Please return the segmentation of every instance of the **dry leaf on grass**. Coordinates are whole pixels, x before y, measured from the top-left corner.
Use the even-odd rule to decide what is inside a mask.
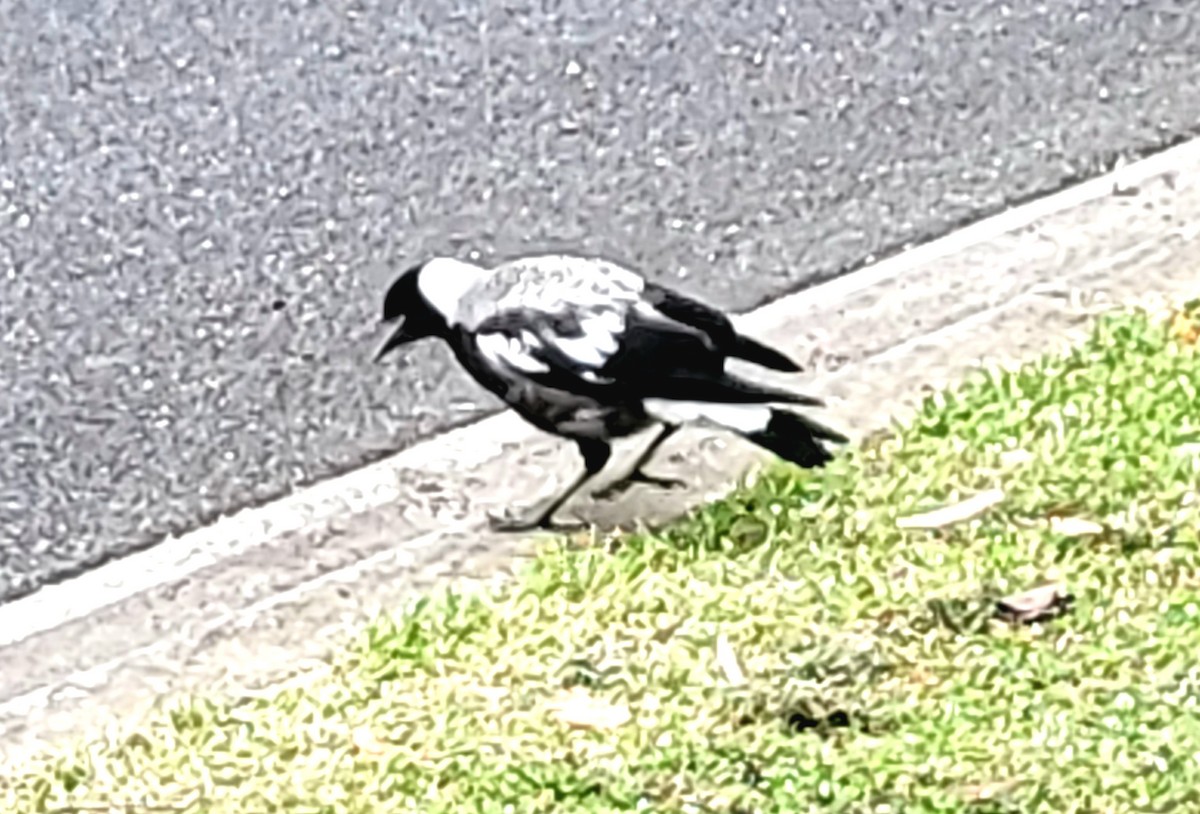
[[[720,633],[717,637],[715,647],[715,656],[717,664],[728,683],[735,686],[742,686],[746,680],[744,673],[740,665],[736,654],[724,633]]]
[[[655,632],[651,635],[651,639],[659,643],[665,644],[670,641],[677,631],[682,627],[686,620],[686,617],[672,617],[666,614],[660,614],[655,621]]]
[[[1016,789],[1020,784],[1018,780],[1011,779],[999,781],[993,781],[966,785],[960,788],[959,793],[966,801],[974,803],[983,803],[1008,794]]]
[[[1000,462],[1002,466],[1009,468],[1014,468],[1033,461],[1037,458],[1032,452],[1024,449],[1006,450],[1000,454]]]
[[[899,670],[881,682],[879,686],[888,692],[901,691],[913,691],[922,688],[932,688],[938,686],[941,682],[938,676],[921,666],[917,665],[905,670]]]
[[[1002,490],[992,489],[978,494],[961,502],[927,512],[897,519],[897,526],[902,529],[938,529],[973,519],[1002,502],[1006,496]]]
[[[1060,616],[1067,611],[1074,600],[1073,595],[1069,594],[1061,584],[1053,583],[1035,587],[1023,592],[1005,597],[997,601],[997,614],[1008,621],[1028,624]]]
[[[632,716],[628,708],[623,705],[612,704],[591,695],[582,687],[575,687],[552,700],[548,706],[548,710],[559,723],[578,729],[599,730],[610,730],[622,726],[630,720]]]
[[[1200,318],[1185,311],[1176,311],[1173,316],[1170,327],[1171,335],[1181,344],[1194,345],[1200,343]]]
[[[1056,533],[1071,537],[1095,536],[1105,533],[1105,527],[1097,522],[1077,517],[1051,516],[1049,520],[1051,530]]]
[[[1182,456],[1200,456],[1200,442],[1188,442],[1174,448],[1174,452]]]
[[[359,753],[378,756],[386,753],[389,747],[387,743],[382,740],[368,727],[355,727],[351,733],[351,743],[355,751]]]

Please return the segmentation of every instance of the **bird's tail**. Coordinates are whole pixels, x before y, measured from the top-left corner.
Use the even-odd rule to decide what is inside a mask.
[[[787,372],[799,372],[804,369],[796,362],[780,352],[748,337],[739,334],[735,336],[730,355],[775,370]]]
[[[808,468],[819,468],[832,459],[832,455],[822,442],[847,443],[849,439],[836,431],[800,414],[775,408],[769,408],[770,418],[761,430],[741,434],[750,441],[801,467]]]
[[[821,467],[833,457],[821,442],[847,443],[847,437],[803,415],[763,404],[725,403],[647,399],[645,403],[647,411],[652,417],[669,424],[698,423],[716,425],[732,431],[788,461],[805,468]]]

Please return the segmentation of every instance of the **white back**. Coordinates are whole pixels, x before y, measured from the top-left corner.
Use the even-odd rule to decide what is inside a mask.
[[[430,305],[442,315],[450,325],[456,324],[459,304],[472,286],[488,274],[487,269],[448,257],[434,257],[423,266],[417,276],[417,288]]]

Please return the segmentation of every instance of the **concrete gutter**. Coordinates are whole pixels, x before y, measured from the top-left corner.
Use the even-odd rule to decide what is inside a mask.
[[[322,657],[338,648],[357,627],[381,611],[399,609],[419,591],[450,580],[502,577],[537,541],[488,532],[484,511],[532,499],[578,470],[574,448],[531,430],[510,414],[502,414],[410,448],[396,456],[172,540],[0,608],[0,754],[15,761],[21,753],[120,719],[146,716],[162,696],[194,690],[246,692],[322,668]],[[1017,362],[1081,337],[1092,314],[1113,304],[1200,295],[1197,255],[1200,218],[1200,144],[1193,141],[1056,195],[1004,213],[835,281],[778,300],[737,319],[750,334],[772,341],[807,364],[807,373],[779,381],[827,399],[831,408],[817,416],[856,437],[883,428],[918,402],[928,390],[953,382],[983,360]],[[632,489],[620,502],[578,505],[580,515],[604,528],[665,520],[725,491],[761,454],[738,438],[688,429],[666,446],[655,467],[666,474],[684,474],[694,486],[674,493]]]

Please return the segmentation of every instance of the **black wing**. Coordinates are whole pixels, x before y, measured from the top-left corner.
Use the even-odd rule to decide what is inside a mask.
[[[587,394],[604,401],[627,401],[654,397],[732,403],[784,402],[820,406],[817,399],[740,380],[723,370],[727,352],[705,331],[662,312],[647,301],[637,305],[623,303],[620,307],[552,312],[523,309],[506,309],[487,318],[476,327],[474,341],[485,357],[521,376],[546,387]]]
[[[773,369],[788,372],[798,372],[803,368],[783,354],[756,341],[738,333],[727,316],[718,310],[661,285],[647,282],[643,292],[644,299],[665,315],[684,324],[691,326],[707,334],[718,348],[730,356],[752,362]]]

